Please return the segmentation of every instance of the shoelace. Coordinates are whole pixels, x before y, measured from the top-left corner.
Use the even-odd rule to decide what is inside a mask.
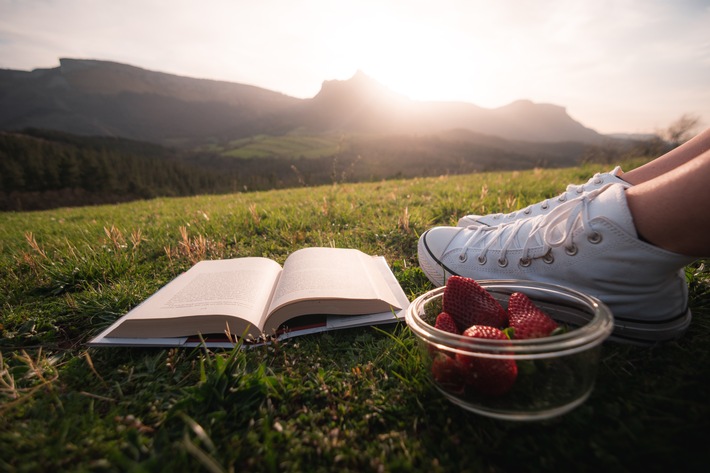
[[[495,221],[502,218],[507,218],[511,219],[516,217],[520,213],[526,214],[526,215],[531,213],[534,205],[540,205],[542,210],[547,210],[553,202],[553,200],[563,203],[569,199],[569,195],[575,193],[579,195],[583,194],[588,186],[593,185],[598,186],[604,182],[601,173],[597,173],[584,184],[569,184],[566,188],[565,192],[554,198],[546,199],[539,203],[530,205],[522,209],[505,214],[501,213],[493,214],[492,217]]]
[[[551,253],[552,248],[564,246],[567,254],[572,255],[576,254],[577,248],[573,238],[575,234],[580,227],[591,243],[597,243],[601,241],[601,235],[594,231],[590,232],[589,203],[608,186],[603,187],[563,203],[548,214],[525,220],[520,220],[494,227],[473,226],[468,228],[474,231],[462,247],[459,260],[464,262],[467,258],[467,249],[481,241],[485,241],[478,256],[478,263],[486,264],[488,251],[496,244],[500,244],[500,252],[498,264],[504,267],[508,264],[507,253],[522,231],[526,231],[525,242],[522,248],[522,256],[520,262],[521,266],[528,266],[534,257],[540,257],[546,262],[551,264],[554,260]],[[542,247],[542,251],[535,256],[530,256],[530,250],[534,247]],[[556,235],[559,229],[564,221],[563,230]]]

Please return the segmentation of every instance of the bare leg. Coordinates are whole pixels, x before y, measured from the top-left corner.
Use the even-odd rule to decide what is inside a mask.
[[[710,130],[700,135],[705,140],[697,140],[692,149],[700,149],[705,146],[705,151],[677,167],[667,170],[658,176],[627,189],[626,196],[638,232],[641,237],[652,244],[670,251],[688,256],[701,257],[710,256],[710,151],[707,147],[710,143]],[[662,161],[657,169],[667,166]]]
[[[710,128],[709,128],[680,146],[644,165],[623,174],[622,179],[630,183],[636,185],[654,179],[675,169],[710,149]]]
[[[578,197],[582,191],[590,191],[602,185],[624,181],[628,184],[624,187],[634,186],[655,180],[674,172],[679,168],[689,163],[710,150],[710,127],[687,142],[652,161],[620,175],[616,175],[616,169],[611,173],[597,174],[585,184],[578,186],[568,186],[568,190],[557,199],[549,199],[528,207],[522,211],[512,212],[508,214],[466,215],[458,220],[457,227],[465,227],[495,226],[505,223],[510,223],[517,220],[539,215],[546,214],[567,199]],[[706,205],[706,201],[697,201],[692,205]],[[706,246],[703,254],[710,253]],[[707,178],[710,182],[710,174],[706,174]],[[652,240],[656,237],[644,236]],[[690,256],[693,254],[685,253]],[[657,183],[653,185],[661,185]]]

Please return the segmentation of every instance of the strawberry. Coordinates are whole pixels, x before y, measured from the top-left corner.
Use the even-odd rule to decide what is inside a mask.
[[[459,335],[462,333],[458,328],[453,318],[449,314],[445,312],[441,312],[437,317],[435,323],[435,328],[451,333]]]
[[[448,391],[459,394],[463,392],[464,388],[464,377],[462,371],[462,365],[456,358],[450,357],[441,353],[437,353],[432,360],[431,370],[433,378],[440,387]]]
[[[461,332],[473,325],[484,325],[501,328],[506,327],[508,320],[507,313],[499,303],[483,288],[474,279],[452,275],[447,281],[443,296],[443,311],[451,315]]]
[[[514,329],[513,336],[517,339],[523,339],[547,337],[559,326],[555,321],[541,310],[523,293],[517,292],[510,295],[508,306],[509,322],[510,327]]]
[[[511,389],[517,377],[518,371],[515,361],[511,358],[492,359],[478,356],[457,354],[456,358],[462,366],[466,383],[480,393],[489,396],[501,396]],[[462,336],[499,340],[508,340],[507,336],[500,330],[494,327],[474,325],[464,331]]]

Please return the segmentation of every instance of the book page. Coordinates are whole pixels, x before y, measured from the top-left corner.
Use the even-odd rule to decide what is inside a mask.
[[[308,314],[334,314],[351,315],[384,312],[401,305],[401,299],[393,294],[389,283],[383,276],[377,258],[353,249],[325,248],[307,248],[295,252],[287,258],[269,310],[269,317],[264,326],[267,333],[292,316]]]
[[[281,271],[280,264],[266,258],[248,257],[226,260],[202,261],[172,281],[121,319],[120,324],[106,336],[113,337],[169,337],[224,332],[227,321],[233,334],[239,336],[250,325],[255,335],[261,333],[261,325],[277,280]]]

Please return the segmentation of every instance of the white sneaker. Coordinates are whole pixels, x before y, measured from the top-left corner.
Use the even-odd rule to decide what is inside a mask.
[[[522,279],[558,284],[597,297],[609,307],[615,316],[614,337],[639,342],[654,342],[675,338],[684,332],[692,318],[687,304],[688,290],[683,268],[695,259],[658,248],[639,239],[627,204],[624,185],[611,184],[559,205],[554,211],[528,219],[521,219],[495,227],[484,226],[464,227],[435,227],[421,235],[418,246],[419,263],[426,276],[437,286],[444,285],[448,275],[459,275],[479,280],[494,279]]]
[[[459,219],[457,226],[463,227],[483,225],[488,226],[495,226],[504,223],[509,223],[522,218],[529,218],[548,213],[555,208],[565,202],[580,196],[584,194],[612,183],[617,183],[622,184],[627,188],[632,185],[619,177],[624,173],[619,166],[607,173],[597,173],[585,184],[577,185],[569,184],[565,192],[554,198],[548,199],[519,210],[505,214],[501,213],[491,214],[482,216],[478,215],[467,215]]]

